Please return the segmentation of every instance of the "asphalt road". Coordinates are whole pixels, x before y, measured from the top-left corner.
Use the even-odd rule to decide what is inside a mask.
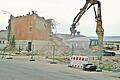
[[[77,69],[72,68],[68,68],[65,64],[51,64],[46,60],[39,59],[34,62],[30,62],[28,57],[20,58],[16,57],[18,58],[13,58],[12,60],[8,60],[6,59],[0,60],[0,80],[120,80],[120,78],[114,74],[110,72],[88,72]],[[117,74],[119,74],[118,72]]]

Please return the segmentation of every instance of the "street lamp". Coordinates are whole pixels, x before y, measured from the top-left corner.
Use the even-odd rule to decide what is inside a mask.
[[[73,56],[74,52],[74,45],[72,43],[72,49],[71,56]]]
[[[13,15],[8,11],[2,10],[0,11],[5,12],[2,14],[8,14]]]
[[[52,43],[53,41],[54,43],[53,39],[53,35],[55,34],[56,36],[57,29],[55,29],[56,27],[56,23],[54,19],[48,19],[50,20],[50,24],[52,29],[56,31],[52,31],[53,33],[53,34],[50,35]],[[55,44],[53,44],[52,47],[52,55],[53,61],[49,63],[52,64],[57,64],[57,62],[55,62]]]
[[[11,24],[11,20],[9,21],[8,32],[8,43],[9,41],[10,36]],[[5,14],[9,14],[10,15],[10,19],[14,16],[8,11],[1,10],[2,13]],[[12,59],[12,57],[10,57],[10,53],[9,53],[7,58],[5,59]],[[6,48],[9,47],[10,43],[7,47],[6,45]],[[11,49],[11,48],[10,47],[10,49]],[[5,52],[5,51],[4,50],[4,52]]]
[[[55,45],[51,45],[53,46],[53,54],[52,58],[53,56],[53,61],[49,63],[52,64],[56,64],[58,63],[54,61],[55,59]]]
[[[10,16],[9,24],[7,28],[8,32],[8,42],[10,38],[11,25],[11,18],[14,16],[8,11],[2,10],[0,11],[4,14],[9,14]]]

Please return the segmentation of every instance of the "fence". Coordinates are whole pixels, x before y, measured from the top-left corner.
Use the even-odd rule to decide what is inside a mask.
[[[83,49],[83,46],[77,46],[77,47],[72,45],[70,46],[56,45],[43,45],[35,44],[37,45],[33,44],[31,46],[31,50],[35,52],[34,53],[40,54],[43,55],[53,55],[51,54],[55,53],[55,55],[70,55],[83,53],[87,51],[86,49]],[[18,50],[29,51],[28,45],[26,46],[22,46],[18,44],[16,44],[16,46]]]
[[[69,47],[68,46],[64,46],[50,45],[33,45],[35,44],[31,45],[31,51],[32,51],[37,54],[46,55],[50,55],[54,53],[56,54],[54,55],[65,54],[69,54],[71,51]],[[16,44],[17,50],[25,51],[29,51],[29,48],[26,46],[27,47],[21,46],[18,44]]]
[[[54,53],[56,55],[68,55],[81,54],[82,53],[83,54],[87,52],[88,50],[87,48],[87,51],[84,47],[86,46],[82,45],[76,45],[78,46],[74,45],[65,46],[63,45],[54,45],[56,44],[52,45],[54,44],[49,45],[51,44],[46,45],[45,43],[45,45],[35,44],[31,44],[30,47],[29,47],[28,48],[28,44],[16,44],[16,50],[17,52],[24,51],[29,51],[29,48],[30,48],[32,48],[30,50],[34,52],[35,54],[48,55],[52,55]]]

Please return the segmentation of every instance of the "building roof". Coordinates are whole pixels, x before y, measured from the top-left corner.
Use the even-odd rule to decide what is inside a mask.
[[[73,42],[73,41],[77,42],[81,42],[81,41],[85,42],[88,41],[86,42],[90,41],[89,38],[85,37],[76,37],[74,38],[66,40],[69,41]]]
[[[6,30],[0,30],[0,39],[7,39],[8,35],[8,31]]]
[[[69,34],[55,34],[56,36],[65,40],[71,39],[77,37],[86,37],[83,35],[77,35],[74,37]]]
[[[0,30],[0,32],[7,32],[7,30]]]
[[[105,38],[104,36],[104,41],[113,41],[120,42],[120,36],[106,36]]]
[[[105,36],[103,40],[106,42],[107,41],[120,42],[120,36]],[[89,39],[99,39],[96,37],[89,37]]]

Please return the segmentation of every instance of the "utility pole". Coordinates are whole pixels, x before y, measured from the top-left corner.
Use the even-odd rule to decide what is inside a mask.
[[[53,46],[53,56],[52,54],[53,61],[49,63],[52,64],[56,64],[58,63],[54,61],[55,59],[55,45],[51,45]]]
[[[55,45],[53,45],[53,62],[54,62],[55,50]]]
[[[74,47],[72,43],[72,50],[71,55],[73,55],[74,51]]]
[[[5,14],[9,14],[10,15],[9,24],[7,28],[8,32],[8,43],[10,38],[11,25],[11,18],[14,16],[8,11],[1,10],[1,13]]]
[[[12,34],[12,38],[11,37],[10,33],[11,29],[11,18],[14,16],[8,11],[1,10],[2,13],[5,14],[9,14],[10,15],[9,24],[8,29],[7,27],[8,33],[8,45],[6,45],[6,48],[10,48],[8,49],[11,50],[11,47],[13,51],[15,47],[13,47],[10,43],[11,40],[10,39],[12,39],[13,39],[13,35]],[[14,58],[10,57],[10,53],[12,52],[9,52],[8,57],[5,59],[12,59]],[[6,49],[5,48],[5,50],[6,50]],[[4,52],[5,52],[5,51],[4,50]]]

